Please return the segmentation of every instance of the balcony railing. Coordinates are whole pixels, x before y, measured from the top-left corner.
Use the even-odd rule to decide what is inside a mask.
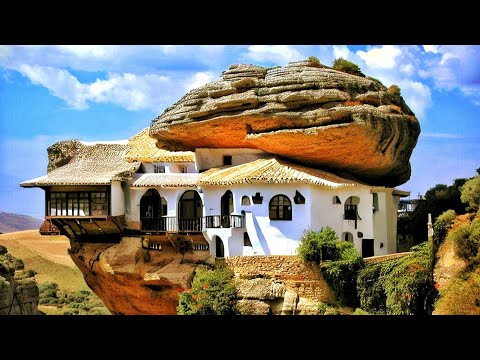
[[[358,206],[356,205],[345,205],[344,219],[347,220],[354,220],[355,224],[354,222],[355,229],[357,229],[357,221],[361,219],[358,213]]]
[[[201,232],[207,228],[240,228],[245,227],[245,220],[243,215],[212,215],[201,218],[188,218],[166,217],[145,217],[141,218],[141,230],[149,232]]]
[[[244,215],[211,215],[205,217],[205,228],[240,228],[245,227]]]
[[[178,232],[177,217],[145,217],[141,219],[141,229],[146,231],[165,232]]]
[[[202,223],[202,218],[179,218],[173,216],[169,217],[147,217],[141,218],[141,231],[164,232],[200,232],[203,230]]]

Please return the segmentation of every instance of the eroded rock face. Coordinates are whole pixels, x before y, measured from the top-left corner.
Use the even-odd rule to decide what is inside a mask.
[[[149,135],[157,139],[157,147],[172,150],[194,150],[198,148],[257,148],[304,164],[341,171],[372,184],[390,186],[402,184],[411,177],[409,159],[420,132],[419,123],[400,95],[390,91],[377,80],[348,74],[325,67],[317,67],[306,61],[269,69],[251,65],[233,65],[222,74],[222,79],[193,90],[188,93],[152,122]]]
[[[67,140],[63,141],[60,141],[54,144],[47,148],[48,157],[49,161],[48,163],[47,170],[49,172],[68,163],[73,157],[78,150],[82,145],[78,140]]]
[[[39,315],[38,307],[39,299],[39,290],[34,278],[28,272],[24,271],[23,262],[10,255],[6,247],[0,245],[0,315]]]
[[[189,288],[196,267],[209,259],[208,251],[190,251],[183,255],[168,241],[162,242],[162,251],[147,250],[142,247],[140,238],[130,237],[123,237],[119,244],[84,243],[80,245],[74,245],[71,254],[72,259],[82,272],[87,284],[100,298],[112,314],[126,314],[131,315],[142,314],[159,315],[166,314],[171,315],[176,314],[179,298],[179,289]]]

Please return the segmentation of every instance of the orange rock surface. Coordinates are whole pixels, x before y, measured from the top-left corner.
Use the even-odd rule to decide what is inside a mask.
[[[292,161],[351,175],[374,185],[395,186],[408,181],[411,171],[409,159],[420,132],[419,123],[400,95],[390,91],[376,79],[352,75],[304,61],[269,69],[251,65],[233,65],[222,74],[222,79],[193,90],[188,93],[152,122],[149,135],[157,139],[157,147],[172,150],[194,150],[198,148],[256,148],[287,158]]]

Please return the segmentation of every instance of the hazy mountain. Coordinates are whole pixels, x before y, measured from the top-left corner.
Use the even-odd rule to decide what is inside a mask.
[[[43,222],[44,221],[30,216],[17,214],[13,213],[4,212],[0,211],[0,233],[4,233],[20,231],[26,230],[39,229]]]

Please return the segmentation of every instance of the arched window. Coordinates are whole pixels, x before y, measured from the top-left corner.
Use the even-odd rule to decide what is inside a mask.
[[[341,204],[341,202],[338,196],[334,196],[333,199],[333,204]]]
[[[287,196],[283,195],[276,195],[270,200],[269,207],[269,216],[270,220],[292,220],[292,207],[291,202]]]
[[[242,196],[241,203],[242,206],[250,206],[251,204],[250,198],[247,196]]]

